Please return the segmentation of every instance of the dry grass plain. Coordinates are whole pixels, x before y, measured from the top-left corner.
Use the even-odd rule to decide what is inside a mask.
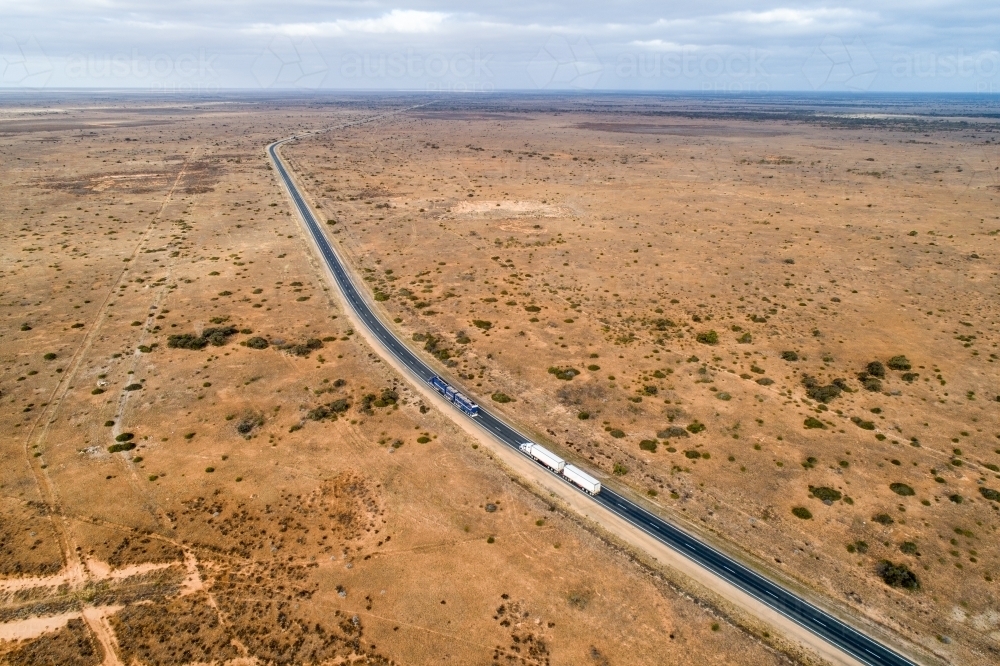
[[[662,512],[744,552],[746,557],[909,638],[950,663],[985,663],[1000,659],[1000,534],[1000,421],[998,260],[1000,256],[1000,128],[990,122],[835,116],[765,119],[752,113],[696,113],[642,100],[618,105],[602,100],[442,103],[379,123],[309,138],[285,149],[333,238],[362,272],[384,313],[446,374],[571,459],[582,461]]]
[[[788,663],[788,659],[648,571],[515,482],[447,418],[427,406],[351,331],[267,163],[262,146],[274,138],[392,108],[392,100],[195,101],[54,97],[41,108],[9,100],[0,110],[0,158],[6,166],[5,196],[0,199],[0,459],[0,664],[272,664],[367,663],[545,664]],[[516,406],[554,394],[545,382]],[[428,214],[425,226],[438,234],[438,219]]]

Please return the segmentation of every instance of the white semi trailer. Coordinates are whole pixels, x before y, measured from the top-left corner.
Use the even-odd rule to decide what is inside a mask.
[[[531,442],[524,442],[519,448],[534,459],[558,474],[562,472],[566,464],[564,460],[543,447]]]
[[[571,464],[566,464],[563,469],[562,475],[573,483],[581,488],[586,492],[592,495],[600,494],[601,485],[598,480]]]

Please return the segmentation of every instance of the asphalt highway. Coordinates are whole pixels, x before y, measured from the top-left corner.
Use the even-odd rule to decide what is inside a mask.
[[[874,666],[910,666],[913,662],[796,595],[610,489],[602,483],[602,491],[591,498],[596,502],[656,539],[765,604],[859,661]],[[279,145],[298,137],[293,137],[268,145],[267,151],[296,208],[345,298],[356,314],[380,343],[406,368],[418,379],[426,383],[437,374],[396,337],[379,319],[354,283],[350,274],[321,229],[294,183],[277,152]],[[455,407],[456,413],[475,422],[499,441],[522,454],[517,447],[529,439],[480,405],[479,416],[469,417]],[[473,395],[456,386],[468,396]]]

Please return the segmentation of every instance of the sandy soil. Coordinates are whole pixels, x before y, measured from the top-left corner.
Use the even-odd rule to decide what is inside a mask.
[[[385,313],[444,373],[534,432],[539,440],[599,471],[664,513],[740,550],[747,559],[913,641],[947,661],[970,664],[997,658],[1000,612],[996,606],[997,540],[1000,445],[996,260],[1000,244],[998,128],[988,123],[743,120],[731,117],[691,121],[658,108],[638,111],[524,108],[519,116],[493,112],[485,102],[470,111],[428,108],[388,122],[315,137],[286,148],[336,242],[361,271]]]
[[[1,200],[0,369],[0,456],[0,577],[0,661],[13,664],[252,663],[516,663],[541,664],[782,663],[788,659],[710,607],[671,587],[665,579],[518,484],[476,442],[420,398],[358,338],[332,296],[264,157],[263,146],[273,138],[379,111],[370,101],[181,104],[129,99],[66,104],[67,112],[0,115],[0,157],[8,166],[8,195]]]

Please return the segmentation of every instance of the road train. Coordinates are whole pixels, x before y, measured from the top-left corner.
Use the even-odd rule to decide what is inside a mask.
[[[571,464],[567,464],[563,459],[537,444],[530,442],[525,442],[518,446],[520,450],[538,462],[582,489],[589,494],[595,495],[601,492],[601,485],[598,480]]]

